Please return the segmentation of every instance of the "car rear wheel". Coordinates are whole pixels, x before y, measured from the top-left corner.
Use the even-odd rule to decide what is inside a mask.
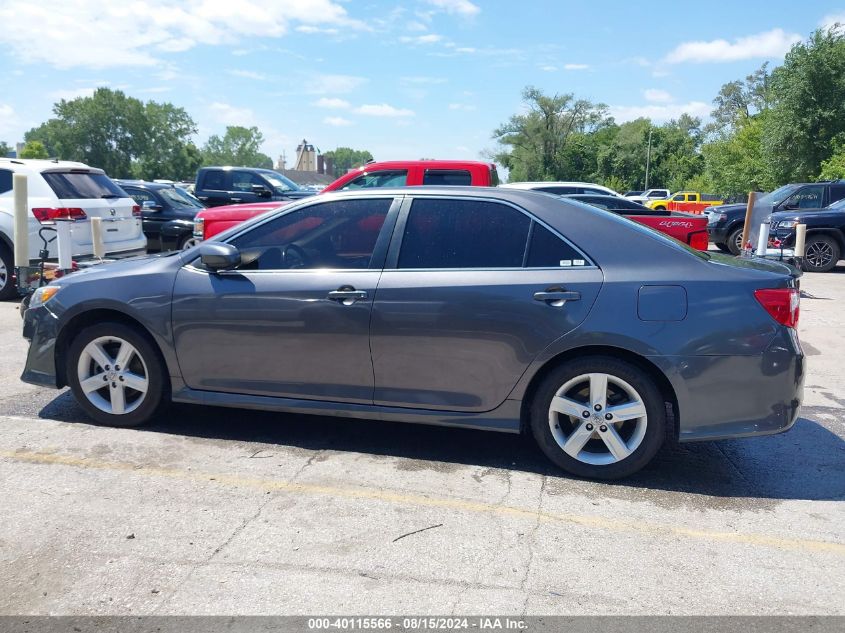
[[[803,270],[807,272],[827,272],[833,269],[838,262],[841,256],[841,250],[839,245],[835,239],[827,235],[809,236],[806,241],[805,250],[802,265]]]
[[[154,345],[134,328],[120,323],[107,322],[83,329],[72,341],[67,355],[66,374],[76,400],[89,416],[99,423],[112,426],[129,427],[143,425],[169,402],[169,386],[163,361]]]
[[[649,375],[634,365],[609,357],[592,357],[568,363],[551,372],[537,390],[531,408],[531,423],[533,434],[541,449],[556,465],[577,476],[598,479],[615,479],[628,476],[638,471],[653,458],[663,441],[666,415],[664,401],[659,390]]]
[[[714,243],[717,248],[721,251],[726,253],[730,253],[730,249],[726,243],[718,242],[720,243]]]
[[[666,206],[664,205],[658,205],[654,207],[654,210],[658,210],[658,211],[662,210],[666,210]]]
[[[729,235],[726,244],[729,252],[735,256],[740,256],[742,249],[742,245],[743,227],[741,226],[732,231]]]
[[[11,251],[4,244],[0,244],[0,300],[4,300],[16,296],[16,289],[13,278],[14,272],[14,262]]]

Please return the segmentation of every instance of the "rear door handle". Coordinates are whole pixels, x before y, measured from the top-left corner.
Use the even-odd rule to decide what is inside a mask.
[[[533,296],[534,300],[541,301],[553,306],[558,307],[563,306],[568,301],[575,301],[580,300],[581,297],[580,292],[575,291],[557,290],[550,289],[545,291],[535,292]]]
[[[342,288],[328,293],[327,298],[333,301],[337,301],[345,305],[351,305],[357,301],[368,299],[368,293],[365,291],[360,291],[349,288]]]

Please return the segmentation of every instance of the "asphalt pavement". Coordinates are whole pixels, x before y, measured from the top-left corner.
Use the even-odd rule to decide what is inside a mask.
[[[46,390],[19,382],[26,347],[15,302],[0,304],[0,614],[529,614],[845,614],[845,342],[845,267],[834,273],[803,276],[800,334],[809,362],[805,405],[797,425],[788,433],[765,438],[666,446],[648,468],[628,480],[609,484],[579,480],[556,471],[527,438],[491,433],[368,421],[177,406],[144,430],[123,430],[94,426],[65,391]]]

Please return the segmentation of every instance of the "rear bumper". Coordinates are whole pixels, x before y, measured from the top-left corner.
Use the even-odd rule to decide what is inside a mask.
[[[679,441],[713,440],[767,435],[788,431],[796,421],[802,401],[805,371],[805,358],[795,330],[784,328],[761,355],[743,356],[700,356],[683,359],[680,363],[674,361],[675,376],[682,384],[676,391],[679,403]]]

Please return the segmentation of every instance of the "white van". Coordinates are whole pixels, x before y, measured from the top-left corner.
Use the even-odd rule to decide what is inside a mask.
[[[0,299],[14,296],[15,290],[12,281],[14,258],[14,203],[12,187],[14,173],[28,175],[29,219],[29,258],[35,262],[43,244],[37,233],[45,226],[55,225],[56,219],[71,219],[72,256],[79,261],[93,256],[93,247],[90,217],[103,217],[103,239],[108,258],[117,258],[143,254],[146,249],[146,238],[142,229],[141,208],[101,170],[78,162],[0,158]],[[50,258],[57,258],[57,245],[54,240],[49,246]],[[44,232],[48,239],[55,235],[53,231]]]

